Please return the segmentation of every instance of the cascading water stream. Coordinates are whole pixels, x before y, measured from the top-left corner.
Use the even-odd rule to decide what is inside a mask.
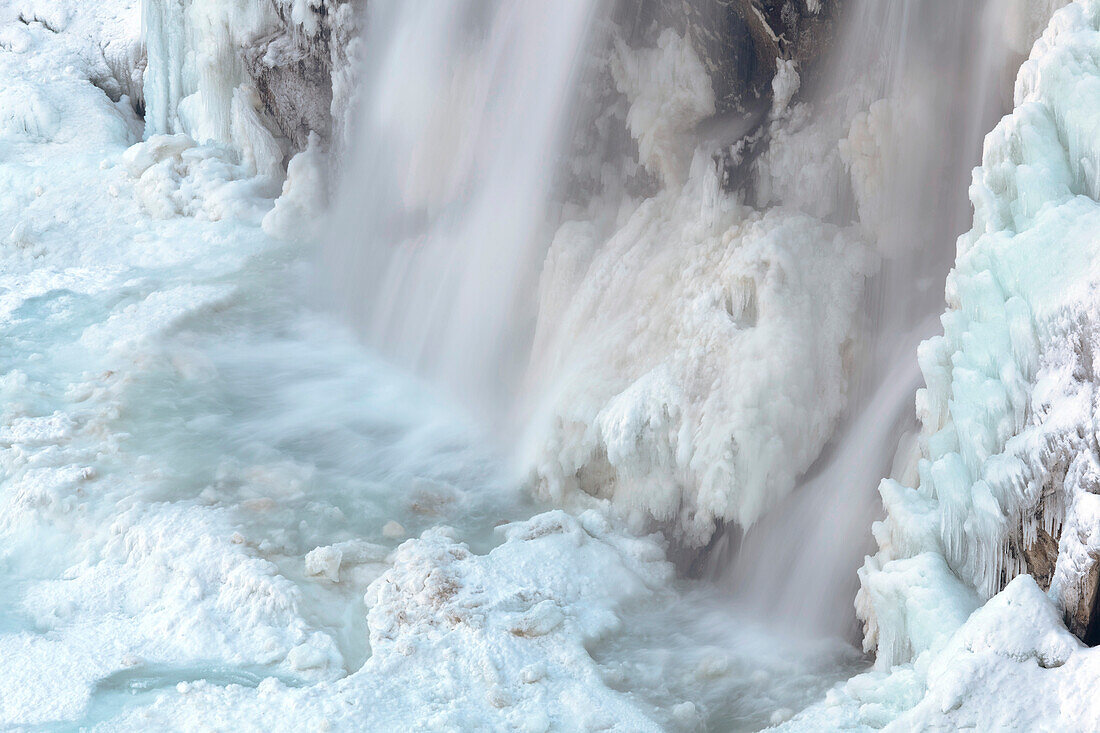
[[[544,213],[567,123],[571,85],[599,0],[488,3],[477,0],[426,4],[384,0],[370,3],[362,106],[355,134],[355,158],[349,169],[326,257],[340,303],[372,346],[444,387],[472,410],[495,414],[524,363],[534,312],[538,267],[545,252]]]
[[[729,534],[719,542],[709,566],[749,607],[809,634],[846,634],[854,629],[853,597],[858,586],[856,570],[872,546],[870,527],[881,511],[876,486],[885,475],[911,481],[915,460],[913,397],[921,383],[916,364],[916,345],[936,332],[936,315],[943,310],[942,282],[954,258],[954,238],[968,227],[967,187],[971,168],[979,162],[983,134],[1009,106],[1009,56],[1000,30],[1009,4],[1002,0],[963,5],[949,0],[868,0],[851,5],[825,90],[834,113],[850,119],[853,111],[879,99],[868,117],[882,160],[875,191],[865,193],[858,212],[862,224],[884,254],[881,272],[869,283],[861,364],[850,390],[849,417],[840,425],[829,448],[791,496],[739,539]]]

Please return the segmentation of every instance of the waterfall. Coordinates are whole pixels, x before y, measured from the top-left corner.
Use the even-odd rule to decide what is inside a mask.
[[[869,528],[881,512],[876,486],[885,475],[914,482],[916,454],[914,396],[921,379],[916,364],[917,343],[935,333],[937,316],[943,309],[943,281],[955,257],[954,239],[968,228],[967,188],[972,167],[979,163],[983,135],[1011,105],[1011,65],[1003,34],[1010,3],[1000,0],[961,4],[950,0],[862,0],[851,5],[820,100],[827,113],[850,119],[854,110],[873,102],[868,116],[858,118],[852,130],[876,128],[881,170],[871,181],[876,190],[857,192],[860,222],[885,255],[881,271],[870,284],[865,310],[867,333],[847,415],[827,450],[788,499],[740,537],[728,532],[711,558],[711,569],[744,603],[807,633],[844,634],[855,628],[852,600],[858,587],[856,571],[873,544]]]
[[[533,334],[539,273],[555,223],[551,194],[576,109],[578,72],[606,5],[596,0],[498,3],[470,0],[436,4],[381,0],[370,4],[359,115],[332,228],[324,254],[336,301],[369,343],[492,420],[514,401]],[[978,163],[982,136],[1009,105],[1010,58],[1003,29],[1012,0],[989,0],[963,5],[951,0],[856,0],[846,7],[837,44],[825,65],[823,77],[807,95],[825,144],[846,146],[854,187],[850,196],[800,170],[764,174],[808,179],[774,183],[771,204],[812,209],[821,220],[855,221],[884,257],[865,295],[861,341],[856,345],[848,412],[823,454],[801,480],[801,487],[746,532],[734,527],[713,542],[707,557],[708,574],[730,588],[740,600],[815,633],[845,633],[853,623],[856,570],[871,545],[870,526],[880,511],[876,487],[882,476],[913,471],[915,443],[913,397],[919,384],[916,345],[935,331],[935,317],[943,308],[942,284],[954,257],[953,238],[966,229],[968,172]],[[695,145],[710,146],[705,126],[687,133]],[[798,190],[799,201],[783,199],[787,190]]]
[[[335,284],[335,297],[371,346],[447,389],[474,411],[489,412],[502,403],[523,366],[534,315],[538,269],[548,240],[543,221],[568,118],[570,92],[584,43],[599,3],[595,0],[488,2],[478,0],[423,2],[371,0],[365,45],[366,69],[358,124],[353,133],[353,162],[348,165],[325,258]]]

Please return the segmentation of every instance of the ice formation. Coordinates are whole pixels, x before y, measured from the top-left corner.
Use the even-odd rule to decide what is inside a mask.
[[[883,664],[905,660],[923,649],[906,647],[906,622],[883,619],[888,610],[903,603],[879,601],[878,590],[911,559],[932,552],[984,601],[1020,572],[1030,572],[1046,584],[1055,576],[1054,595],[1069,604],[1072,585],[1089,574],[1091,563],[1079,563],[1089,545],[1086,516],[1096,475],[1091,365],[1094,346],[1090,325],[1095,319],[1093,297],[1097,187],[1088,139],[1097,113],[1086,92],[1097,79],[1093,57],[1099,53],[1095,5],[1080,2],[1057,14],[1021,69],[1015,91],[1015,110],[987,137],[982,166],[976,170],[970,193],[975,209],[974,228],[959,239],[957,264],[948,278],[944,334],[925,343],[918,354],[927,385],[917,396],[923,428],[919,485],[913,488],[886,481],[881,490],[889,517],[876,531],[881,551],[864,569],[864,598]],[[1059,563],[1051,568],[1037,544],[1060,538]],[[1057,245],[1057,258],[1047,253]]]
[[[1039,727],[1081,729],[1097,715],[1088,696],[1076,692],[1094,681],[1098,656],[1068,632],[1092,639],[1097,570],[1097,474],[1095,362],[1098,199],[1092,138],[1100,117],[1094,91],[1100,81],[1100,3],[1078,0],[1056,13],[1020,70],[1015,89],[1015,109],[987,136],[982,164],[973,177],[974,227],[959,239],[956,265],[948,279],[943,334],[923,343],[918,356],[927,385],[916,399],[921,422],[919,480],[910,486],[887,479],[880,488],[887,515],[874,529],[880,550],[863,566],[858,606],[865,623],[865,646],[877,652],[877,671],[854,678],[790,724],[790,728],[884,726],[902,730],[935,726],[1032,729]]]
[[[618,48],[611,71],[630,104],[626,122],[637,138],[642,162],[664,181],[663,190],[649,199],[625,202],[605,242],[598,222],[568,222],[557,232],[543,269],[540,312],[532,369],[546,394],[534,417],[526,461],[540,493],[559,502],[583,501],[586,495],[607,499],[639,527],[654,519],[690,546],[705,544],[721,520],[748,526],[791,488],[820,452],[843,409],[851,364],[846,360],[865,277],[873,269],[874,255],[851,228],[840,228],[783,205],[758,212],[721,187],[721,171],[705,146],[696,150],[691,128],[714,111],[709,79],[690,44],[666,30],[655,49]],[[797,75],[789,68],[780,81],[777,99],[789,98]]]
[[[303,150],[311,132],[342,146],[352,104],[357,22],[355,4],[344,0],[257,2],[246,0],[223,2],[208,0],[146,0],[141,6],[147,57],[143,86],[146,127],[148,134],[186,133],[202,143],[211,142],[234,146],[253,158],[251,165],[268,174],[283,162],[282,143]]]

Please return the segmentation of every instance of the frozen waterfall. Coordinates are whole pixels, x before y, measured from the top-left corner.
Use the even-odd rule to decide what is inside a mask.
[[[1100,467],[1100,0],[21,0],[0,5],[0,514],[0,730],[301,730],[740,731],[1083,729],[1100,716],[1089,690],[1100,674]]]

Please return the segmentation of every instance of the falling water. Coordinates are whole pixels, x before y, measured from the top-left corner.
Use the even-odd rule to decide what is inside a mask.
[[[983,135],[1010,106],[1009,51],[1003,46],[1003,21],[1009,4],[1003,0],[959,3],[954,0],[864,0],[851,4],[824,94],[834,95],[824,103],[845,118],[874,100],[887,99],[889,114],[883,139],[883,177],[877,208],[863,219],[885,256],[882,270],[870,285],[866,306],[867,328],[860,371],[852,388],[849,414],[831,444],[792,496],[739,539],[730,534],[711,564],[744,602],[807,633],[844,634],[854,629],[853,596],[858,585],[856,570],[873,545],[869,527],[881,511],[876,489],[881,478],[892,475],[904,481],[913,470],[915,444],[914,393],[921,384],[916,364],[916,344],[935,333],[937,316],[943,309],[943,281],[955,255],[954,239],[968,228],[967,187],[972,167],[979,163]]]
[[[356,158],[348,168],[334,232],[326,256],[340,303],[372,346],[448,389],[470,407],[485,413],[500,403],[522,365],[535,307],[537,272],[549,238],[540,235],[559,148],[567,122],[570,91],[582,47],[599,3],[595,0],[409,2],[405,0],[371,0],[365,45],[367,74],[354,144]]]

